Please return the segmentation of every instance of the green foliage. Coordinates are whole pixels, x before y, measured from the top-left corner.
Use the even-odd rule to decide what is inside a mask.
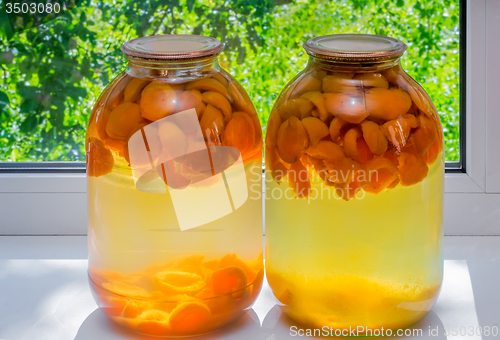
[[[427,90],[440,113],[446,136],[447,160],[458,160],[459,103],[458,0],[389,0],[292,1],[280,0],[227,0],[223,1],[165,0],[134,1],[86,0],[79,3],[77,7],[51,22],[19,33],[13,33],[6,19],[0,13],[0,161],[84,160],[84,139],[86,126],[94,101],[108,82],[126,67],[126,61],[119,48],[123,42],[140,36],[171,33],[184,34],[193,33],[216,37],[227,45],[220,59],[221,65],[237,78],[253,99],[264,127],[274,101],[283,87],[305,66],[308,58],[301,45],[312,36],[337,33],[370,33],[398,37],[410,47],[401,61],[407,72]]]

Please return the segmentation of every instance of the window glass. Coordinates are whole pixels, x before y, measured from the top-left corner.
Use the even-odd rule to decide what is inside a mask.
[[[55,19],[39,24],[25,15],[22,19],[9,21],[4,6],[0,12],[0,162],[47,161],[83,161],[85,157],[84,142],[86,125],[93,103],[105,85],[125,67],[126,62],[119,48],[123,42],[136,37],[155,34],[200,34],[216,37],[227,45],[221,57],[221,65],[230,71],[252,96],[264,127],[274,101],[284,85],[303,68],[308,59],[301,45],[312,36],[339,33],[368,33],[392,36],[401,39],[409,46],[402,60],[403,66],[430,94],[441,117],[445,133],[446,161],[459,161],[459,0],[369,0],[295,1],[283,0],[191,1],[134,0],[114,1],[109,0],[93,1],[79,1],[75,8],[61,11]]]

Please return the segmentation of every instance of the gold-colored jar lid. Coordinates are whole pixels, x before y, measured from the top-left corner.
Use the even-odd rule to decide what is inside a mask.
[[[122,52],[129,56],[146,59],[169,60],[186,59],[190,59],[211,56],[219,54],[224,48],[223,44],[218,40],[214,38],[196,35],[157,35],[134,39],[124,43],[121,48]]]
[[[336,34],[330,35],[315,37],[308,40],[303,46],[307,53],[312,56],[331,60],[347,62],[360,62],[367,61],[367,62],[388,60],[399,57],[403,54],[407,47],[403,42],[397,39],[389,37],[377,35],[359,34]]]

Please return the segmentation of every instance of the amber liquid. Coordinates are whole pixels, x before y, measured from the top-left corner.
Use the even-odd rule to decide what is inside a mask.
[[[311,183],[313,190],[310,199],[286,198],[284,192],[290,185],[285,181],[278,185],[267,172],[266,176],[266,275],[276,297],[285,305],[284,309],[289,316],[303,324],[320,328],[326,326],[336,329],[347,329],[362,326],[369,329],[398,329],[407,327],[424,317],[434,304],[442,281],[442,209],[444,161],[441,155],[429,169],[429,174],[422,182],[408,187],[398,186],[377,194],[358,193],[356,198],[346,201],[334,196],[333,190],[316,177]],[[313,198],[317,189],[318,198]]]
[[[214,330],[241,314],[242,310],[250,307],[259,292],[262,280],[262,200],[261,160],[255,160],[244,165],[248,189],[248,198],[243,205],[224,217],[192,229],[181,231],[169,193],[145,193],[136,189],[130,168],[116,164],[111,173],[98,177],[88,177],[89,228],[88,232],[89,252],[89,273],[96,298],[103,309],[115,321],[140,333],[163,336],[189,335],[202,334]],[[143,279],[147,273],[153,277],[156,273],[150,269],[157,267],[159,271],[169,267],[169,263],[191,256],[202,256],[204,264],[216,261],[230,254],[249,264],[255,274],[241,293],[224,296],[210,296],[206,301],[194,294],[180,294],[160,299],[153,298],[157,292],[152,280]],[[198,328],[180,331],[170,328],[167,316],[183,300],[200,302],[210,309],[210,319]],[[113,291],[114,284],[120,280],[151,293],[152,299],[140,297],[121,291]],[[152,310],[159,315],[157,325],[142,314]],[[139,309],[131,315],[127,315],[131,302]],[[200,206],[191,206],[192,213],[196,214]]]

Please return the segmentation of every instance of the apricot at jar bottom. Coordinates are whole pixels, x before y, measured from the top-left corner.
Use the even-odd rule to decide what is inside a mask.
[[[372,335],[374,330],[406,328],[423,318],[432,308],[438,296],[443,276],[442,225],[444,163],[442,128],[436,110],[424,90],[404,72],[398,61],[407,46],[398,40],[386,37],[359,35],[334,35],[310,39],[304,46],[311,57],[307,67],[285,87],[272,110],[266,134],[266,276],[274,294],[281,303],[286,314],[300,323],[309,327],[342,330],[360,327],[365,331],[357,335]]]
[[[89,274],[90,286],[97,304],[112,321],[133,332],[156,337],[196,336],[218,330],[239,317],[253,304],[260,290],[264,274],[262,240],[262,133],[256,110],[243,88],[226,72],[220,68],[217,59],[223,45],[216,39],[200,36],[166,35],[135,39],[124,44],[122,48],[129,61],[128,68],[106,87],[94,106],[86,136],[87,164]]]

